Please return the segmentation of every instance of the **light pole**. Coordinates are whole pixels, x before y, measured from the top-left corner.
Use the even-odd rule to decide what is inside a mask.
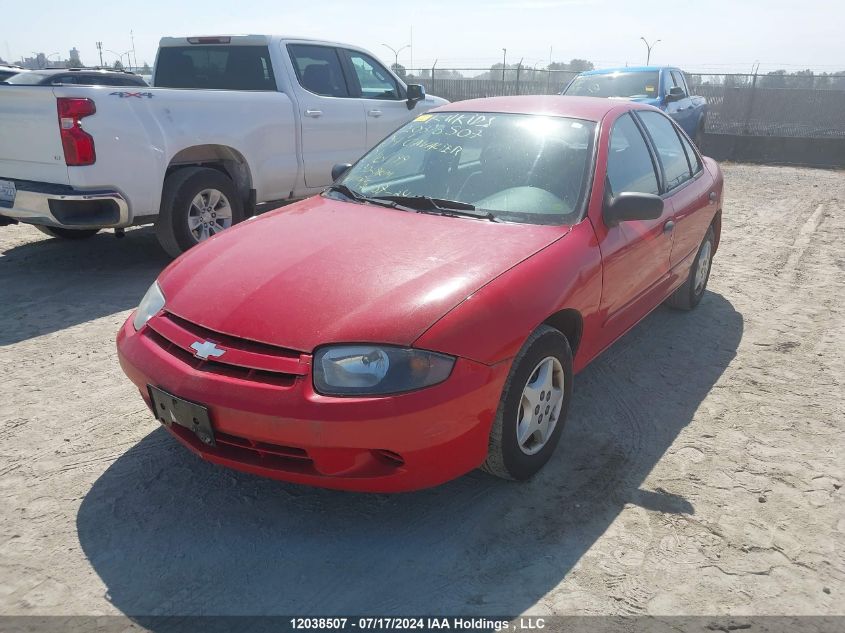
[[[646,65],[650,65],[650,55],[653,48],[657,43],[661,41],[660,39],[655,40],[653,43],[649,44],[647,40],[643,37],[639,38],[644,42],[647,48],[647,60]]]
[[[60,54],[59,52],[55,52],[45,56],[49,66],[49,64],[50,58],[55,55],[55,56],[59,56]],[[57,63],[59,61],[61,61],[57,59]]]
[[[103,67],[103,59],[102,54],[103,50],[101,41],[97,41],[96,43],[96,47],[98,50],[100,62],[100,67]]]
[[[503,83],[505,80],[506,58],[507,48],[502,48],[503,52],[503,57],[502,78]]]
[[[391,50],[394,54],[395,58],[395,62],[394,65],[393,70],[395,73],[398,66],[398,56],[400,52],[406,48],[410,48],[410,44],[403,46],[399,49],[395,49],[387,44],[381,44]]]

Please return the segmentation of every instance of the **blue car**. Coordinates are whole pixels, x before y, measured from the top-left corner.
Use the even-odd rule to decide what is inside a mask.
[[[704,97],[691,95],[683,72],[679,68],[662,66],[632,67],[609,68],[584,72],[576,76],[561,93],[565,95],[621,98],[649,104],[657,107],[673,118],[694,142],[699,146],[703,137],[707,105]]]

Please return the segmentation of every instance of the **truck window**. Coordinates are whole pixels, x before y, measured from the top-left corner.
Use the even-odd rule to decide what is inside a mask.
[[[639,111],[638,115],[642,121],[654,144],[666,178],[666,189],[670,190],[685,182],[691,178],[690,166],[678,135],[673,124],[666,116],[654,111]]]
[[[276,84],[267,46],[221,46],[217,45],[199,46],[188,46],[164,47],[160,49],[154,79],[156,87],[199,89],[237,90],[254,91],[276,91]]]
[[[563,94],[575,96],[654,98],[658,96],[659,74],[655,71],[636,71],[632,72],[619,72],[577,76],[566,89]]]
[[[671,74],[675,86],[681,87],[686,95],[689,94],[685,83],[682,74],[678,71],[672,69]]]
[[[610,139],[610,150],[607,162],[607,178],[612,196],[624,192],[631,192],[659,194],[659,189],[654,165],[646,143],[638,127],[629,114],[624,114],[614,123]]]
[[[384,67],[369,56],[359,52],[347,50],[349,58],[361,88],[361,97],[368,99],[398,100],[402,97],[397,83]]]
[[[344,76],[337,50],[331,47],[312,45],[298,45],[290,44],[288,48],[298,81],[304,89],[318,95],[332,97],[349,97],[350,95]]]

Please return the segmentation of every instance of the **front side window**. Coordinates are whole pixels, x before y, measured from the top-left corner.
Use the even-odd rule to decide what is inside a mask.
[[[393,134],[362,158],[343,178],[342,183],[357,193],[369,197],[387,196],[416,197],[421,196],[469,204],[480,210],[489,211],[499,220],[536,224],[563,224],[578,221],[583,208],[592,160],[594,122],[554,116],[464,112],[425,113]]]
[[[377,62],[365,54],[353,51],[348,51],[350,61],[360,85],[362,98],[397,100],[401,98],[398,86],[393,77]]]
[[[624,192],[659,194],[658,181],[653,162],[645,140],[637,125],[629,114],[625,114],[616,121],[611,132],[610,145],[607,162],[607,179],[612,197]]]
[[[267,46],[242,46],[191,45],[160,48],[155,73],[155,87],[199,89],[238,90],[251,91],[276,91],[276,85]]]
[[[654,111],[639,111],[638,113],[656,148],[659,160],[663,167],[667,190],[671,190],[691,178],[690,168],[679,137],[674,126],[666,116]]]
[[[583,75],[576,77],[563,93],[567,95],[578,96],[644,98],[658,98],[659,75],[657,71],[645,71],[643,72],[619,72],[590,75]]]
[[[321,96],[334,97],[346,97],[350,96],[348,88],[346,84],[337,50],[332,47],[309,45],[289,45],[288,47],[297,77],[301,86],[310,92]]]
[[[687,90],[681,74],[677,71],[672,70],[671,74],[674,85],[681,88],[684,92],[684,94],[687,94]]]

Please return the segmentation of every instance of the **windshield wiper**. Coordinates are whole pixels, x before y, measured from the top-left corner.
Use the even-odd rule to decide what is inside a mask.
[[[459,201],[434,198],[427,196],[411,196],[389,195],[374,198],[403,204],[403,205],[419,212],[436,214],[455,217],[459,216],[486,219],[496,222],[496,218],[490,211],[478,209],[472,204]]]
[[[368,203],[391,208],[407,211],[414,211],[417,209],[413,209],[401,205],[396,202],[385,197],[368,197],[352,189],[344,184],[333,184],[324,191],[329,192],[337,192],[357,203]]]

